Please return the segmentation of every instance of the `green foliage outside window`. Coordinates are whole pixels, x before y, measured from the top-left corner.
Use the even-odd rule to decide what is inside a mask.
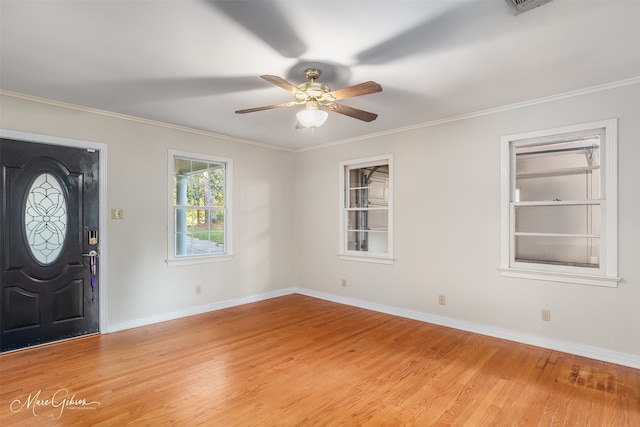
[[[204,162],[181,158],[175,158],[175,167],[174,205],[186,206],[184,218],[187,235],[199,240],[206,240],[220,244],[224,244],[225,196],[225,166],[221,164]],[[178,190],[182,186],[183,194]]]

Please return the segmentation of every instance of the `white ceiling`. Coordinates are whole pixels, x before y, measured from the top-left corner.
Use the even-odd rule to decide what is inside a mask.
[[[342,141],[635,78],[640,76],[640,0],[556,0],[516,16],[504,0],[444,1],[416,0],[233,1],[183,0],[0,0],[0,86],[3,90],[216,133],[293,150]],[[295,130],[297,106],[242,115],[233,114],[235,110],[291,101],[293,95],[259,78],[262,74],[278,75],[297,85],[304,81],[304,69],[312,65],[324,71],[319,80],[334,89],[372,80],[382,84],[383,92],[344,100],[340,103],[379,114],[370,124],[333,112],[321,128]]]

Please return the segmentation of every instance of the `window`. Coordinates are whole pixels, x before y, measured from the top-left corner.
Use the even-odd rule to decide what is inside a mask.
[[[393,263],[393,236],[392,229],[393,219],[392,155],[383,156],[344,162],[340,163],[340,239],[339,255],[341,259],[386,263]]]
[[[232,253],[230,230],[231,216],[230,212],[231,200],[231,178],[232,164],[231,159],[219,158],[169,150],[169,196],[170,200],[169,227],[169,264],[178,264],[227,259]]]
[[[604,121],[539,132],[502,137],[502,198],[501,269],[503,275],[564,282],[617,287],[617,209],[617,124],[615,120]]]

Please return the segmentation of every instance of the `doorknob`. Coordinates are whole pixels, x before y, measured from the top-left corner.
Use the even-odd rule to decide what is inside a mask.
[[[91,301],[95,303],[95,296],[96,274],[96,262],[98,254],[96,250],[92,250],[86,254],[82,254],[83,257],[90,257],[89,264],[91,275],[91,293],[92,291]]]

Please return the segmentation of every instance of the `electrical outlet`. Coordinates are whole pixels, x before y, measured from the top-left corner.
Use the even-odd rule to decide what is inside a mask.
[[[342,287],[347,287],[347,280],[343,278],[341,282]]]
[[[550,309],[542,309],[541,312],[541,320],[546,321],[550,321]]]
[[[201,294],[201,287],[200,285],[196,285],[195,288],[195,294],[199,294],[197,295]]]
[[[438,297],[438,301],[439,305],[445,305],[445,296],[443,295],[439,295]]]

